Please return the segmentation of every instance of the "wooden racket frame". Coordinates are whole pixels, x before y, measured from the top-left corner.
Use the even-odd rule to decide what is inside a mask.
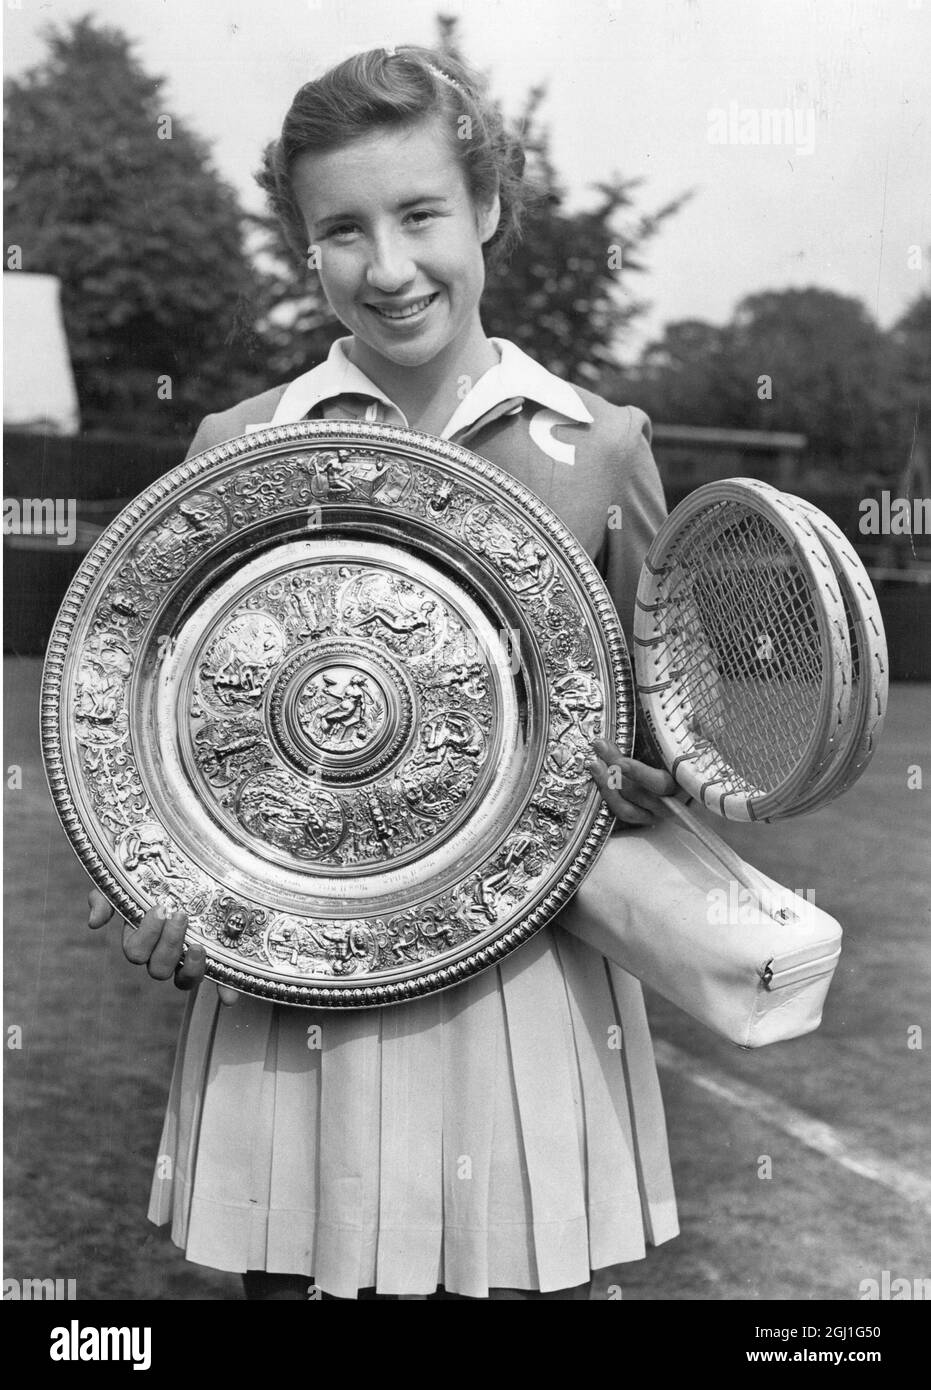
[[[635,606],[633,640],[638,695],[645,722],[666,766],[684,792],[725,818],[744,821],[769,820],[787,812],[810,783],[835,756],[836,745],[848,718],[850,702],[850,649],[844,604],[834,566],[808,519],[781,497],[778,491],[753,479],[736,478],[709,483],[695,490],[676,507],[657,532],[642,567]],[[677,684],[665,665],[666,638],[656,617],[662,608],[662,587],[680,541],[695,521],[709,509],[729,500],[761,514],[788,543],[811,591],[823,656],[818,712],[802,757],[780,785],[767,790],[728,790],[726,784],[695,765],[705,759],[706,742],[696,749],[680,719],[675,730],[666,715],[669,691]]]
[[[889,677],[888,652],[880,606],[866,569],[849,540],[825,513],[808,501],[782,492],[782,497],[805,517],[824,546],[835,569],[847,613],[847,622],[859,654],[859,685],[851,702],[846,723],[837,742],[837,751],[807,793],[779,818],[804,814],[820,808],[851,788],[866,769],[872,757],[884,723],[888,703]]]

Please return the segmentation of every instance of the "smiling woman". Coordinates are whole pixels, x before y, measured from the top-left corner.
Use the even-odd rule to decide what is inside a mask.
[[[385,1008],[304,1010],[243,996],[205,986],[194,991],[181,1036],[149,1213],[195,1261],[244,1274],[248,1298],[306,1298],[309,1279],[322,1297],[584,1298],[619,1295],[618,1267],[678,1233],[661,1100],[640,987],[633,978],[550,922],[516,953],[452,989]],[[548,372],[506,339],[486,337],[479,312],[487,259],[504,254],[518,231],[522,159],[473,73],[434,51],[407,48],[361,53],[299,90],[259,178],[292,243],[311,257],[330,307],[348,331],[318,368],[201,423],[191,454],[260,426],[311,419],[384,421],[466,444],[547,502],[597,564],[629,637],[639,566],[665,509],[643,412],[614,406]],[[672,779],[602,742],[589,767],[608,809],[624,824],[652,825]],[[124,938],[127,957],[191,991],[204,979],[204,953],[193,945],[182,959],[186,918],[153,910]],[[565,695],[579,720],[587,681],[581,648]],[[366,641],[393,627],[399,614],[379,610],[367,616]],[[531,570],[541,559],[526,540],[513,562]],[[102,926],[110,914],[99,894],[92,899],[91,926]],[[507,859],[495,882],[519,870]],[[337,487],[336,468],[318,484]],[[456,501],[438,488],[436,506]]]
[[[294,162],[293,185],[311,242],[320,247],[316,260],[322,289],[333,312],[354,335],[349,359],[372,379],[382,381],[388,394],[400,405],[412,427],[436,433],[453,413],[461,380],[476,381],[499,359],[483,331],[478,307],[484,285],[483,245],[493,237],[501,214],[497,194],[486,205],[474,206],[463,169],[451,159],[443,118],[436,116],[410,128],[383,130],[360,136],[349,147],[323,153],[303,153]]]
[[[463,394],[463,382],[473,383],[498,360],[482,329],[479,313],[486,258],[503,258],[519,233],[523,150],[509,138],[497,109],[483,101],[475,78],[448,57],[416,48],[368,51],[299,90],[285,119],[280,140],[268,149],[260,179],[292,245],[304,256],[309,244],[329,306],[355,336],[349,358],[376,381],[382,373],[386,391],[401,407],[411,426],[439,433]]]

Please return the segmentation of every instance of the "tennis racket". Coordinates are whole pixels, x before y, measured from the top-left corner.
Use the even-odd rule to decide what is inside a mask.
[[[848,717],[818,777],[791,808],[778,814],[780,819],[819,809],[851,788],[869,764],[883,726],[888,700],[888,654],[880,607],[867,572],[851,543],[825,513],[804,498],[782,492],[779,497],[804,516],[822,543],[834,569],[845,608],[851,653],[850,685],[851,695]],[[776,493],[770,484],[756,484]]]
[[[836,742],[836,751],[808,791],[783,816],[793,816],[819,809],[851,788],[866,769],[874,753],[884,722],[888,702],[889,674],[887,646],[879,604],[866,570],[850,542],[826,514],[806,500],[783,493],[783,498],[804,516],[823,545],[835,570],[844,606],[851,654],[851,698],[847,719]]]
[[[655,536],[641,571],[634,621],[634,647],[638,692],[645,722],[664,762],[681,788],[691,797],[730,820],[757,821],[788,814],[808,793],[825,769],[839,762],[838,743],[847,727],[851,701],[851,650],[848,619],[835,568],[808,518],[773,489],[752,479],[732,479],[699,487],[674,510]]]

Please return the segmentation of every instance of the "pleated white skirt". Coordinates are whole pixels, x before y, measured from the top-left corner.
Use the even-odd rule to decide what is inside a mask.
[[[209,983],[191,998],[182,1028],[148,1215],[196,1262],[232,1272],[255,1269],[312,1276],[321,1291],[352,1299],[362,1287],[393,1294],[427,1294],[442,1285],[449,1291],[483,1298],[491,1288],[557,1290],[588,1282],[592,1270],[643,1258],[647,1243],[658,1245],[679,1233],[664,1117],[640,984],[553,923],[499,965],[450,990],[402,1005],[363,1011],[304,1010],[244,997],[225,1008]]]

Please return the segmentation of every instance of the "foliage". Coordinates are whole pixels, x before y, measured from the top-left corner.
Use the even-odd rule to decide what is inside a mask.
[[[321,296],[316,275],[289,251],[273,218],[244,216],[235,193],[215,172],[207,145],[166,108],[162,80],[143,71],[126,36],[87,17],[48,34],[49,55],[39,66],[7,84],[5,157],[6,243],[21,246],[23,270],[58,275],[85,426],[189,436],[201,415],[304,371],[322,358],[341,329]],[[647,214],[637,210],[640,181],[613,174],[595,187],[589,207],[570,211],[544,120],[545,88],[534,87],[511,125],[527,152],[527,195],[522,238],[506,267],[490,270],[482,309],[486,331],[511,338],[556,374],[643,406],[658,422],[803,432],[811,465],[894,477],[921,435],[926,435],[931,377],[931,295],[922,294],[889,333],[883,333],[859,300],[814,287],[757,293],[744,298],[724,326],[693,319],[670,323],[629,368],[617,365],[626,333],[646,306],[632,288],[650,242],[689,194]],[[438,18],[439,49],[458,55],[457,20]],[[171,378],[171,399],[157,388],[164,377]]]
[[[614,366],[627,329],[648,306],[629,289],[629,276],[644,271],[643,250],[665,220],[682,206],[684,195],[649,215],[634,215],[634,193],[641,181],[614,176],[596,186],[596,201],[590,209],[570,212],[565,208],[565,191],[550,160],[548,132],[538,124],[538,109],[545,93],[539,87],[531,92],[518,125],[528,156],[529,195],[523,219],[522,238],[506,266],[490,271],[483,301],[483,320],[488,332],[510,338],[557,375],[597,389],[607,368]]]
[[[899,408],[897,415],[898,435],[897,444],[911,455],[920,439],[924,458],[931,458],[931,294],[925,292],[917,298],[893,327],[889,336],[894,356],[894,368]]]
[[[723,327],[695,320],[668,324],[659,339],[649,344],[623,382],[623,392],[663,423],[803,432],[807,437],[809,462],[850,473],[893,472],[901,466],[903,379],[898,354],[910,352],[917,378],[919,322],[903,321],[897,350],[894,335],[884,334],[860,300],[815,287],[760,292],[744,298]]]
[[[6,85],[5,185],[7,241],[22,247],[22,270],[60,276],[63,306],[84,424],[112,429],[150,427],[164,434],[189,435],[208,403],[235,400],[253,367],[256,344],[251,328],[257,284],[244,248],[242,218],[236,195],[214,172],[207,145],[167,109],[161,79],[146,75],[125,36],[86,17],[48,33],[49,53],[44,63]],[[159,378],[171,377],[171,399],[160,399]]]

